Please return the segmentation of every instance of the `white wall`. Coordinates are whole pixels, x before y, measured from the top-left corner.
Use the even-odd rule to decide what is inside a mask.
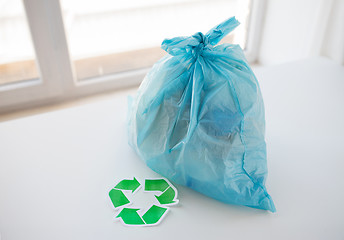
[[[343,65],[344,59],[344,0],[268,0],[267,5],[261,43],[260,52],[258,60],[261,64],[266,65],[276,64],[298,60],[308,58],[312,56],[327,56]]]
[[[344,65],[344,0],[338,0],[334,2],[332,11],[330,15],[329,20],[328,26],[325,33],[325,36],[321,51],[321,55],[326,56]]]

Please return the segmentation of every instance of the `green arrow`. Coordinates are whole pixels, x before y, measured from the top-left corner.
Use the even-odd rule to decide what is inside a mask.
[[[158,200],[160,204],[173,204],[178,202],[179,201],[174,201],[175,196],[176,196],[175,192],[173,188],[169,187],[164,193],[159,196],[155,196],[157,200]]]
[[[161,179],[146,179],[145,182],[145,191],[160,191],[162,192],[166,190],[169,186],[169,184],[165,181],[167,180]]]
[[[131,190],[133,193],[140,185],[140,184],[134,176],[134,179],[132,180],[125,179],[118,183],[114,188],[124,190]]]
[[[109,193],[109,196],[115,208],[116,208],[123,205],[130,203],[130,202],[127,198],[122,191],[114,189],[111,189]]]
[[[128,225],[141,225],[146,223],[142,220],[142,219],[137,212],[140,209],[123,208],[121,212],[115,217],[118,218],[122,218],[123,222]]]
[[[159,196],[155,195],[156,199],[158,200],[160,204],[174,204],[178,203],[178,199],[175,199],[177,195],[176,190],[173,186],[168,183],[165,179],[146,179],[145,182],[145,191],[159,191],[164,192]]]
[[[160,207],[155,205],[153,205],[142,217],[146,224],[154,224],[158,222],[163,216],[167,210],[167,208]]]

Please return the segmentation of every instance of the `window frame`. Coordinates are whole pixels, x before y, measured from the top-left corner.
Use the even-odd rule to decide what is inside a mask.
[[[30,31],[37,62],[38,71],[40,78],[11,83],[0,86],[0,113],[1,113],[60,102],[93,94],[96,94],[137,85],[140,83],[150,68],[134,70],[91,78],[84,81],[78,81],[76,75],[74,67],[70,57],[61,8],[60,1],[34,0],[23,0],[26,16]],[[249,28],[247,36],[245,54],[249,62],[255,62],[258,55],[259,43],[262,27],[265,5],[265,0],[251,0],[251,12],[249,22]]]

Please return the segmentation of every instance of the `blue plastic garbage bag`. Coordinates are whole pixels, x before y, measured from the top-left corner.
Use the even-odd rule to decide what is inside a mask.
[[[199,32],[189,37],[179,37],[163,40],[162,47],[168,54],[156,63],[144,79],[135,97],[131,102],[129,109],[128,122],[129,143],[151,169],[175,182],[189,187],[206,195],[226,203],[242,205],[266,210],[275,211],[273,202],[264,185],[267,175],[264,108],[263,101],[257,80],[247,62],[240,46],[232,44],[223,44],[215,46],[221,39],[239,25],[238,21],[233,17],[213,28],[205,35]]]

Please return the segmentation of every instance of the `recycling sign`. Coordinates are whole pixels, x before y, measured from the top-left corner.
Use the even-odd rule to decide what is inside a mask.
[[[132,202],[128,199],[128,194],[134,194],[140,189],[141,185],[139,181],[135,177],[132,179],[124,179],[117,184],[114,188],[109,191],[109,196],[113,205],[115,209],[120,211],[116,218],[120,220],[124,225],[135,226],[151,226],[159,224],[169,210],[169,206],[177,204],[179,200],[177,198],[177,191],[175,187],[166,179],[162,178],[152,179],[145,179],[144,186],[144,192],[155,194],[154,195],[156,202],[150,206],[148,210],[141,214],[138,213],[138,211],[143,209],[137,208],[132,208],[128,207]]]

